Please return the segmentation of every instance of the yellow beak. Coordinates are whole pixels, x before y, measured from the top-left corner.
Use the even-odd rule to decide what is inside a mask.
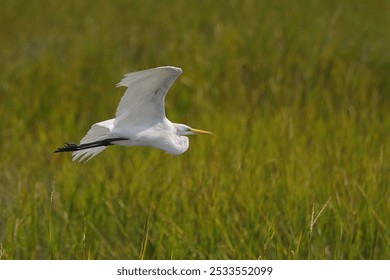
[[[207,131],[198,129],[190,128],[190,131],[197,134],[214,134],[211,132]]]

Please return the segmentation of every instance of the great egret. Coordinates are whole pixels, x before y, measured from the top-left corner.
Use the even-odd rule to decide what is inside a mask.
[[[180,68],[169,66],[164,66],[127,74],[124,77],[116,86],[126,86],[127,90],[121,99],[117,109],[115,118],[95,123],[81,140],[79,145],[67,143],[64,147],[59,148],[54,152],[72,152],[73,160],[87,161],[101,152],[110,145],[127,146],[151,146],[163,150],[172,155],[179,155],[185,152],[189,147],[189,139],[185,135],[198,134],[213,134],[210,132],[192,128],[184,124],[173,123],[166,118],[164,104],[165,97],[169,89],[175,80],[181,75],[182,71]]]

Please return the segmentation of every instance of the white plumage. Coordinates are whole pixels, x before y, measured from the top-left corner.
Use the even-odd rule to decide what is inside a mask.
[[[56,152],[62,152],[73,151],[73,160],[81,161],[90,159],[97,155],[110,145],[129,146],[151,146],[165,151],[170,154],[177,155],[184,153],[189,148],[189,141],[187,135],[200,133],[207,134],[211,134],[211,132],[192,128],[183,124],[172,123],[166,117],[164,104],[166,95],[173,82],[181,75],[182,71],[180,68],[169,66],[164,66],[127,74],[124,77],[117,85],[117,87],[124,86],[128,88],[121,99],[117,109],[115,118],[100,122],[93,125],[87,133],[81,140],[79,145],[73,144],[68,144],[64,147],[57,149]]]

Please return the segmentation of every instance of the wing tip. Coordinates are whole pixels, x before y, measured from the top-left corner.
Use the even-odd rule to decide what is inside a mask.
[[[167,69],[172,70],[178,74],[178,75],[182,74],[183,70],[179,67],[171,66],[164,66],[160,68],[163,68]]]
[[[183,71],[180,67],[172,66],[159,66],[161,67],[150,68],[152,69],[147,69],[135,72],[133,72],[125,74],[121,81],[116,84],[116,87],[120,87],[124,86],[127,87],[129,83],[128,78],[133,75],[141,72],[153,70],[157,69],[161,69],[168,70],[174,73],[177,77],[181,75]]]

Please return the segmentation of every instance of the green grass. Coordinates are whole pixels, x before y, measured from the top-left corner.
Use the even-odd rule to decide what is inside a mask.
[[[294,1],[35,1],[7,0],[2,2],[0,13],[0,150],[0,259],[389,259],[390,173],[390,36],[389,1],[316,1],[302,0]],[[85,165],[71,162],[70,155],[51,153],[65,141],[78,142],[93,123],[113,117],[124,88],[113,87],[125,73],[163,65],[182,66],[184,73],[173,86],[166,100],[167,115],[173,121],[212,131],[216,135],[191,137],[190,150],[175,158],[156,149],[111,147]]]

